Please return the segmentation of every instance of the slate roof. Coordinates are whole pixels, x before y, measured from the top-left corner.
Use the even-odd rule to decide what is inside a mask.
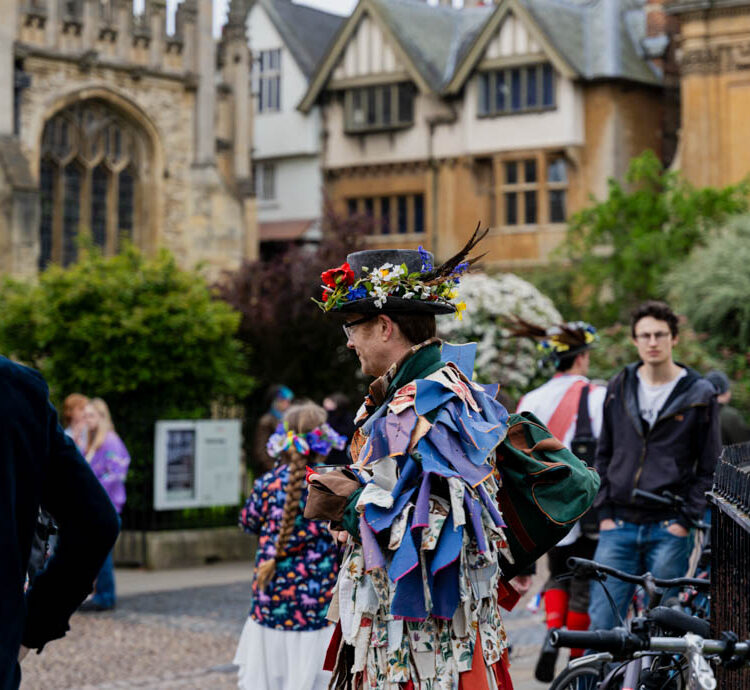
[[[433,7],[417,0],[371,0],[382,16],[424,79],[434,90],[439,91],[450,81],[457,67],[493,12],[494,7],[481,7],[458,10],[446,7]]]
[[[289,0],[260,0],[260,4],[265,10],[300,68],[309,80],[324,57],[333,38],[346,18],[306,6],[295,4]]]
[[[627,0],[595,0],[584,3],[567,0],[518,0],[530,13],[549,41],[574,70],[584,79],[619,78],[643,83],[661,84],[661,77],[644,57],[640,44],[645,24],[633,20],[633,11],[626,6]],[[439,92],[448,83],[487,21],[498,8],[493,6],[462,9],[430,6],[420,0],[371,0],[431,88]]]

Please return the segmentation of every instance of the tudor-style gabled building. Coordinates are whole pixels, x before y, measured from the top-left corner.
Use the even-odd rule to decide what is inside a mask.
[[[562,238],[567,217],[586,203],[590,195],[605,196],[607,177],[622,177],[631,158],[649,147],[660,153],[664,122],[662,77],[641,53],[638,26],[644,26],[642,5],[630,9],[620,0],[580,3],[563,0],[503,0],[496,6],[461,9],[432,7],[416,0],[361,0],[325,54],[299,107],[302,113],[320,105],[323,125],[322,166],[327,192],[341,212],[370,214],[376,219],[372,245],[427,246],[442,258],[457,249],[479,220],[493,228],[487,245],[490,262],[501,268],[516,268],[543,263]]]

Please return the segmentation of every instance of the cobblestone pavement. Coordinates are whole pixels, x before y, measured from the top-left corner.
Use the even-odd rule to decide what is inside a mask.
[[[101,690],[134,688],[156,690],[222,690],[236,687],[236,668],[231,663],[249,605],[249,586],[247,582],[121,596],[116,610],[102,613],[76,614],[71,621],[71,630],[63,640],[50,643],[42,655],[29,655],[23,664],[22,690]],[[532,680],[532,668],[545,633],[539,615],[530,615],[521,602],[516,611],[506,615],[507,628],[514,646],[511,669],[516,690],[542,690],[545,686]]]

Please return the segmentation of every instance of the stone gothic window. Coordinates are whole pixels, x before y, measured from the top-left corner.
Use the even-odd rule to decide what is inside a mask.
[[[92,100],[75,104],[56,114],[44,127],[40,167],[40,199],[41,203],[39,268],[43,270],[52,261],[66,266],[76,261],[78,252],[78,237],[85,233],[106,255],[117,253],[123,238],[134,241],[143,215],[140,193],[145,181],[146,139],[141,130],[103,101]]]

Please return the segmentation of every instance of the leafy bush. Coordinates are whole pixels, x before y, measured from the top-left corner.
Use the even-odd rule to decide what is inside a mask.
[[[527,339],[511,338],[505,325],[509,316],[517,316],[541,326],[548,326],[559,322],[563,319],[551,301],[531,284],[512,274],[500,274],[493,276],[473,272],[462,278],[459,290],[461,299],[466,302],[467,308],[461,320],[444,317],[438,319],[438,328],[441,336],[454,343],[479,342],[475,368],[477,378],[480,382],[489,383],[500,382],[510,395],[517,398],[530,389],[539,378],[538,355],[535,344]]]
[[[685,313],[696,329],[707,334],[708,343],[720,359],[720,366],[733,380],[733,404],[750,413],[750,270],[750,216],[742,216],[731,221],[704,246],[696,248],[683,263],[677,266],[665,277],[664,285],[674,303]]]
[[[709,240],[705,246],[697,247],[686,260],[674,268],[664,279],[664,284],[674,302],[686,315],[696,329],[713,335],[712,339],[719,345],[747,351],[750,343],[750,216],[741,216]]]
[[[246,362],[242,344],[234,338],[241,317],[223,302],[214,299],[205,281],[196,273],[180,270],[170,254],[164,250],[152,259],[147,259],[131,246],[118,256],[106,258],[94,250],[83,251],[81,261],[67,269],[52,265],[34,286],[7,279],[0,289],[0,345],[1,351],[42,371],[57,402],[73,391],[104,398],[110,406],[116,427],[133,456],[128,478],[127,527],[129,515],[150,511],[152,497],[154,421],[166,418],[197,418],[209,416],[211,403],[247,395],[253,381],[245,374]]]
[[[583,290],[582,295],[587,303],[586,315],[589,319],[611,323],[625,318],[632,307],[646,299],[664,297],[662,278],[667,271],[681,261],[690,250],[705,243],[713,230],[729,216],[748,211],[748,182],[718,190],[711,188],[696,189],[675,172],[665,170],[653,152],[647,151],[631,161],[624,185],[613,179],[608,181],[609,197],[575,214],[570,221],[567,237],[561,249],[562,255],[571,261],[588,291]]]

